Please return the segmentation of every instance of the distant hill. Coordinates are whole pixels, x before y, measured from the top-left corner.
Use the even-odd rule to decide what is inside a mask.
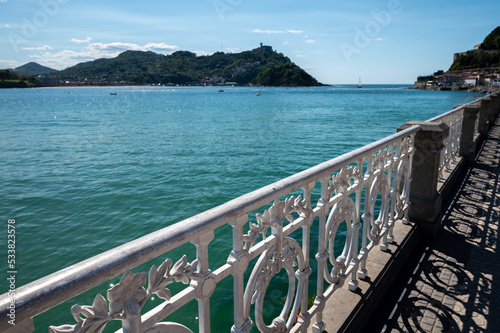
[[[57,72],[57,70],[44,66],[41,65],[35,62],[30,62],[26,64],[21,66],[14,69],[14,71],[20,74],[35,75],[44,74],[53,72]]]
[[[297,86],[315,86],[323,85],[281,53],[270,50],[270,47],[262,46],[254,50],[231,54],[219,52],[209,56],[198,56],[194,53],[186,51],[179,51],[167,56],[153,52],[133,51],[127,51],[111,59],[99,59],[73,66],[57,73],[58,78],[75,84],[111,85],[116,84],[148,84],[211,85],[233,83],[240,85]]]
[[[495,29],[486,37],[481,45],[481,49],[484,50],[500,50],[500,26]]]
[[[473,69],[479,68],[500,67],[500,27],[497,27],[485,38],[479,49],[471,50],[461,54],[458,56],[450,67],[450,71]]]

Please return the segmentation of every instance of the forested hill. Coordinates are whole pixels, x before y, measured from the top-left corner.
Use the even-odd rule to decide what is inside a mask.
[[[450,71],[481,68],[500,67],[500,25],[488,35],[478,49],[472,50],[458,56],[451,66]]]
[[[57,72],[57,70],[44,66],[41,65],[35,62],[31,62],[16,68],[13,70],[19,74],[33,75],[37,75]]]
[[[112,59],[99,59],[74,66],[61,71],[57,73],[58,78],[71,82],[80,81],[95,84],[122,84],[126,83],[141,84],[156,84],[205,85],[233,82],[239,85],[294,86],[315,86],[323,85],[281,53],[258,48],[253,50],[232,54],[218,52],[209,56],[198,56],[194,53],[186,51],[178,51],[170,55],[163,55],[152,52],[134,51],[127,51]]]

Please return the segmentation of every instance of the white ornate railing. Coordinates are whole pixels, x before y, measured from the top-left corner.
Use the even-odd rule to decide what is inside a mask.
[[[121,281],[108,290],[106,295],[97,295],[91,305],[76,305],[70,308],[76,323],[50,328],[51,332],[100,332],[110,321],[122,321],[123,332],[192,332],[190,328],[175,323],[161,322],[193,299],[198,301],[199,332],[210,332],[210,298],[217,284],[228,276],[233,275],[234,313],[233,332],[248,332],[255,326],[262,332],[305,331],[315,321],[314,327],[319,330],[323,329],[322,310],[327,299],[349,279],[349,289],[356,290],[358,277],[363,278],[368,274],[365,264],[370,252],[378,243],[383,251],[392,240],[392,229],[397,218],[404,217],[408,210],[411,164],[414,137],[419,128],[415,126],[233,200],[227,203],[62,270],[18,289],[16,309],[18,321],[26,320],[122,273]],[[263,315],[264,297],[271,280],[283,269],[288,277],[288,293],[281,312],[271,323],[265,323]],[[229,223],[233,231],[233,249],[218,249],[217,256],[228,255],[227,263],[219,267],[210,267],[208,246],[213,239],[215,230]],[[174,264],[168,259],[151,268],[149,272],[132,273],[128,270],[190,242],[197,248],[196,258],[183,257]],[[347,228],[342,254],[335,257],[334,246],[338,228],[343,222]],[[154,294],[165,301],[142,315],[141,309]],[[310,253],[316,253],[318,281],[310,281]],[[188,285],[173,296],[167,286],[173,282],[181,282]],[[316,296],[313,307],[308,308],[309,287],[316,285]],[[261,210],[255,217],[255,223],[249,221],[249,212]],[[0,301],[3,310],[9,301],[5,294]],[[311,201],[315,190],[321,198],[316,202]],[[294,238],[300,228],[302,232],[302,239]],[[312,244],[319,244],[317,249],[312,249]],[[295,194],[301,188],[302,195]],[[9,328],[3,322],[1,328]]]
[[[445,123],[449,128],[449,135],[444,142],[445,149],[442,150],[439,171],[439,176],[441,180],[444,179],[444,171],[448,172],[452,170],[451,163],[456,162],[459,155],[460,143],[462,135],[462,126],[464,119],[464,109],[469,106],[476,104],[481,105],[481,101],[485,98],[489,99],[496,94],[488,95],[468,103],[460,105],[445,113],[430,119],[426,122],[438,122]],[[480,116],[477,116],[474,121],[473,138],[476,138],[479,133],[479,126]],[[484,109],[480,112],[488,113],[490,111]]]
[[[465,104],[439,116],[426,120],[429,122],[438,122],[445,123],[449,128],[449,136],[444,141],[444,148],[441,154],[439,173],[440,180],[444,178],[444,171],[451,171],[451,163],[456,161],[459,154],[460,140],[461,138],[463,117]]]

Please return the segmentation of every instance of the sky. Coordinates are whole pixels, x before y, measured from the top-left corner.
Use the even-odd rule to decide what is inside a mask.
[[[84,62],[100,58],[111,58],[127,50],[140,50],[168,54],[181,50],[194,52],[201,56],[217,52],[236,53],[256,48],[262,43],[285,55],[321,82],[328,84],[355,84],[361,76],[363,84],[412,84],[419,75],[427,75],[441,69],[447,70],[452,62],[454,53],[471,49],[500,24],[500,0],[480,0],[476,1],[452,0],[328,0],[193,0],[189,1],[153,0],[134,1],[110,0],[0,0],[0,68],[14,68],[32,61],[59,70]]]

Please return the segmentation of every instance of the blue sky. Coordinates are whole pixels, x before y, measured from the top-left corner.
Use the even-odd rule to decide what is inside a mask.
[[[211,54],[217,51],[239,52],[255,48],[261,42],[284,54],[324,84],[356,83],[361,76],[364,83],[413,83],[418,75],[429,74],[439,69],[449,69],[454,53],[471,49],[500,24],[500,0],[473,1],[450,0],[362,0],[358,1],[280,0],[265,1],[257,0],[198,0],[194,1],[148,0],[141,1],[91,0],[0,0],[0,68],[13,68],[31,61],[57,69],[63,69],[81,62],[106,57],[113,57],[126,50],[147,50],[167,54],[180,50],[192,51],[200,55]]]

